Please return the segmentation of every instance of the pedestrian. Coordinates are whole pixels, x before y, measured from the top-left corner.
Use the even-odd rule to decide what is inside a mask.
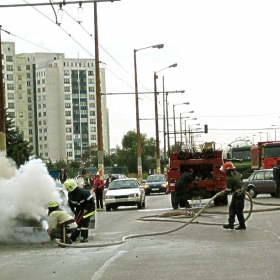
[[[239,226],[235,228],[237,230],[245,230],[246,228],[244,216],[243,212],[245,200],[245,191],[243,187],[242,178],[241,174],[238,173],[235,169],[234,165],[230,162],[226,162],[223,166],[223,169],[226,174],[226,189],[224,195],[232,194],[232,199],[229,208],[229,213],[228,224],[224,225],[223,228],[228,229],[234,229],[235,215],[236,215],[239,222]]]
[[[90,219],[95,213],[95,203],[92,194],[88,191],[82,188],[77,186],[77,184],[74,179],[70,179],[65,182],[63,186],[68,192],[68,203],[71,210],[74,213],[76,222],[79,225],[76,231],[72,233],[70,239],[75,242],[80,235],[82,239],[79,241],[82,243],[88,242],[89,228]]]
[[[104,186],[104,182],[100,177],[99,175],[96,175],[96,177],[94,181],[94,191],[96,198],[96,206],[98,210],[101,206],[101,209],[103,209],[103,194]]]
[[[68,175],[64,168],[61,168],[60,172],[59,173],[59,177],[58,178],[63,185],[64,183],[68,178]]]
[[[188,169],[188,170],[183,172],[177,181],[175,185],[174,203],[173,208],[174,209],[178,209],[178,205],[182,204],[185,205],[186,208],[191,208],[191,207],[187,199],[187,187],[190,182],[193,181],[192,174],[193,176],[193,169]]]
[[[280,160],[277,160],[277,164],[273,167],[273,179],[275,182],[275,198],[280,198]]]
[[[61,243],[63,239],[63,228],[65,225],[66,229],[66,236],[65,243],[68,244],[72,244],[73,242],[68,236],[67,234],[74,233],[77,229],[77,224],[74,218],[61,209],[58,203],[54,201],[50,201],[47,206],[48,210],[49,222],[48,221],[49,226],[47,230],[48,233],[51,239],[51,240],[55,238],[60,240]]]
[[[108,176],[105,183],[105,188],[108,188],[112,181],[116,179],[118,179],[112,175],[112,171],[108,171]]]

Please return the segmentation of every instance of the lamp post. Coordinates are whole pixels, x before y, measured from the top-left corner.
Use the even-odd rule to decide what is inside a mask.
[[[183,135],[182,130],[182,114],[189,113],[194,113],[194,111],[188,111],[190,112],[186,112],[180,113],[180,128],[181,140],[181,144],[182,142],[182,133]],[[185,116],[187,117],[183,117],[186,118],[191,118],[189,116]]]
[[[158,77],[157,74],[158,73],[168,68],[170,68],[177,67],[177,63],[175,63],[158,71],[154,71],[154,93],[155,111],[155,120],[156,138],[156,163],[157,173],[160,173],[160,153],[159,140],[159,136],[158,119],[158,113],[157,94],[157,85],[156,81]]]
[[[176,135],[176,126],[175,111],[175,106],[182,105],[187,105],[190,103],[188,102],[183,102],[185,103],[173,104],[173,113],[174,129],[174,140],[175,144],[174,142],[175,147],[175,151],[177,152],[177,148]]]
[[[268,133],[267,132],[263,132],[259,132],[259,134],[265,134],[266,133],[267,135],[267,142],[268,140]],[[260,139],[261,139],[261,138],[260,137]]]
[[[280,128],[280,126],[278,125],[270,125],[274,127],[275,127],[275,142],[277,138],[276,131],[277,133],[276,128]]]
[[[152,46],[139,49],[134,49],[134,64],[135,84],[135,92],[136,112],[136,120],[137,140],[137,165],[138,175],[138,179],[141,183],[142,179],[142,169],[141,150],[141,141],[140,128],[139,113],[139,109],[138,90],[137,72],[136,53],[137,51],[146,49],[151,48],[156,48],[160,49],[164,47],[164,44],[157,44],[159,45],[154,45]]]
[[[191,129],[190,131],[191,126],[198,126],[201,124],[199,123],[197,124],[193,124],[188,126],[189,130],[189,142],[192,147],[191,134]]]

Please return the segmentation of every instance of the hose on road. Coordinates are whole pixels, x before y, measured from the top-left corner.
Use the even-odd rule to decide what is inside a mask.
[[[191,217],[189,221],[185,221],[177,219],[170,219],[160,218],[160,216],[163,217],[163,214],[159,216],[160,215],[156,215],[141,217],[139,217],[138,220],[147,221],[158,221],[173,222],[182,223],[183,225],[171,230],[160,232],[149,233],[130,235],[124,236],[121,241],[115,242],[95,244],[88,244],[90,243],[84,244],[65,244],[60,242],[55,239],[52,241],[63,247],[80,248],[105,247],[118,245],[123,244],[126,240],[131,239],[150,236],[156,236],[160,235],[169,234],[180,230],[188,225],[192,223],[208,225],[224,225],[219,223],[212,223],[202,222],[198,221],[194,222],[203,212],[206,212],[205,208],[206,209],[216,197],[220,196],[226,191],[221,191],[211,198],[205,206],[199,210],[196,214],[189,211],[184,211],[184,217]],[[247,192],[245,193],[248,198],[246,198],[250,203],[250,208],[246,217],[245,222],[249,219],[253,210],[253,202],[251,196]],[[169,215],[169,217],[178,215],[178,211],[176,212],[165,213],[165,217]],[[210,213],[213,214],[213,212]],[[280,211],[280,206],[279,209]],[[183,211],[182,212],[183,215]]]

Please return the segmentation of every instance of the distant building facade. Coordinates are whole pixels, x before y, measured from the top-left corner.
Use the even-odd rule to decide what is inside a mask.
[[[93,59],[73,59],[65,58],[63,53],[28,53],[16,54],[14,42],[2,42],[2,49],[3,55],[2,59],[5,97],[5,104],[11,118],[14,118],[16,124],[23,133],[24,139],[29,141],[34,148],[34,154],[46,160],[50,159],[53,163],[58,159],[63,159],[69,161],[80,161],[83,153],[88,147],[97,147],[97,123],[95,77],[95,63]],[[102,115],[103,137],[103,146],[106,153],[110,153],[109,128],[109,115],[106,102],[106,96],[102,94]],[[100,68],[100,78],[101,92],[106,94],[105,70]]]

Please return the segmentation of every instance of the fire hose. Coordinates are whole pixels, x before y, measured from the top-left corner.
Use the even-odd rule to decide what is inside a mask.
[[[216,223],[202,222],[198,221],[194,222],[204,211],[206,213],[206,209],[215,198],[224,194],[225,191],[223,190],[211,198],[204,207],[199,210],[196,214],[190,214],[187,212],[188,216],[192,218],[186,222],[181,220],[175,219],[169,219],[157,218],[162,217],[170,216],[174,215],[174,211],[168,215],[169,213],[164,214],[160,215],[154,215],[142,217],[139,217],[138,220],[147,221],[159,221],[172,222],[183,223],[183,225],[171,230],[160,232],[149,233],[130,235],[124,236],[121,241],[108,243],[92,244],[65,244],[60,242],[55,239],[52,241],[63,247],[80,248],[105,247],[118,245],[123,244],[126,240],[131,239],[145,237],[150,236],[154,236],[168,234],[178,231],[182,229],[192,223],[198,224],[211,225],[224,225],[220,223]],[[248,211],[243,211],[248,213],[245,219],[245,223],[249,219],[253,210],[253,202],[251,196],[246,191],[245,194],[247,196],[246,200],[250,202],[250,207]],[[279,206],[278,209],[275,210],[280,210]],[[183,214],[183,211],[180,212]],[[213,212],[210,213],[213,214]]]

